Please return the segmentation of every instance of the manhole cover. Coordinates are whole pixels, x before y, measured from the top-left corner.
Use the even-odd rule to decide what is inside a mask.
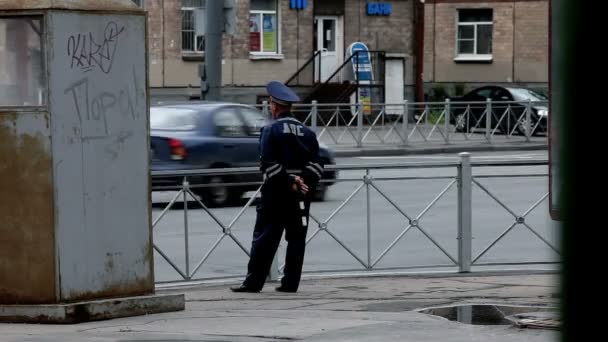
[[[558,316],[557,309],[549,307],[517,306],[496,305],[485,304],[481,305],[465,305],[436,307],[417,310],[418,312],[443,317],[452,321],[456,321],[462,323],[476,325],[515,325],[519,327],[526,328],[559,329],[560,323]]]

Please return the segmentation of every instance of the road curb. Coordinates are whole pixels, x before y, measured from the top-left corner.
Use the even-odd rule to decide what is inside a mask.
[[[507,269],[505,270],[484,270],[460,273],[451,271],[439,272],[429,271],[431,272],[390,272],[368,273],[369,271],[349,273],[315,273],[311,274],[305,273],[302,276],[302,283],[319,281],[346,280],[351,280],[355,282],[360,279],[378,278],[376,279],[391,278],[432,279],[443,279],[477,277],[494,277],[517,276],[540,275],[561,275],[560,271],[556,269]],[[215,287],[223,287],[236,284],[240,284],[243,280],[243,276],[225,279],[209,280],[180,281],[156,284],[156,291],[160,293],[163,291],[170,292],[178,290],[192,290]],[[278,282],[269,281],[268,284],[274,284]]]
[[[511,144],[507,145],[466,145],[444,146],[417,148],[415,147],[388,148],[368,148],[336,150],[333,151],[335,157],[348,157],[371,156],[389,156],[412,155],[437,154],[443,154],[467,152],[482,152],[505,151],[541,151],[548,150],[548,144],[536,144],[514,145]]]

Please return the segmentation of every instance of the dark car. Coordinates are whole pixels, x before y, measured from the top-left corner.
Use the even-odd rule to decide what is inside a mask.
[[[228,103],[192,102],[185,104],[159,105],[150,107],[151,145],[151,166],[153,171],[249,167],[259,167],[259,141],[260,129],[270,122],[256,108],[240,104]],[[257,190],[259,184],[246,185],[242,184],[235,186],[222,185],[192,188],[193,192],[199,196],[205,205],[215,207],[228,205],[237,202],[245,192]],[[262,174],[227,175],[219,175],[192,177],[189,180],[192,185],[262,182]],[[324,200],[328,186],[332,185],[337,175],[336,171],[325,170],[323,177],[327,182],[320,183],[314,196],[314,200]],[[153,177],[152,186],[180,186],[183,178],[175,176]],[[320,145],[320,157],[326,165],[335,163],[333,154],[325,145]]]
[[[529,102],[531,106],[529,127],[533,129],[532,134],[546,133],[548,120],[548,98],[544,95],[531,89],[516,87],[485,86],[473,90],[461,97],[450,98],[452,111],[451,122],[459,132],[468,132],[476,128],[486,128],[486,99],[492,99],[491,129],[498,128],[504,133],[516,132],[525,136],[528,125],[526,120],[525,109]],[[484,102],[469,105],[470,102]]]

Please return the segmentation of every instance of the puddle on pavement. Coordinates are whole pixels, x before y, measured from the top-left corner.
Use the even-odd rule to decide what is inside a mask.
[[[417,311],[423,313],[443,317],[449,320],[466,324],[479,325],[513,325],[524,328],[555,329],[559,329],[560,324],[557,309],[550,307],[516,306],[494,305],[484,304],[486,305],[468,305],[437,307],[418,310]]]

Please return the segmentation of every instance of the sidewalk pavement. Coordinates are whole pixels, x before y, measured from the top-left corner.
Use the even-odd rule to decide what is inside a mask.
[[[268,283],[261,293],[231,293],[227,284],[198,286],[187,288],[161,289],[157,293],[186,293],[186,311],[72,325],[44,325],[0,324],[0,341],[80,342],[84,341],[107,342],[132,342],[155,341],[185,342],[202,341],[308,341],[454,341],[458,342],[481,341],[556,341],[559,337],[559,331],[519,328],[509,325],[469,325],[413,311],[429,307],[458,304],[489,303],[503,305],[516,305],[557,307],[559,300],[557,296],[559,275],[551,272],[520,271],[495,273],[414,275],[304,279],[300,291],[294,294],[274,292],[275,283]]]

